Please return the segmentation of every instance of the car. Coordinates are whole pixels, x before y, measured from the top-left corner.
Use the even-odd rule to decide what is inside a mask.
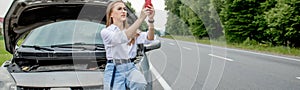
[[[3,90],[86,90],[99,90],[103,89],[103,75],[107,59],[106,58],[106,54],[100,32],[105,26],[105,13],[109,0],[14,0],[4,19],[4,38],[6,51],[13,54],[13,58],[4,62],[1,66],[0,71],[0,89]],[[133,61],[138,68],[144,75],[147,81],[147,89],[152,90],[152,77],[146,52],[160,48],[160,40],[155,40],[150,44],[139,44],[137,54],[136,60]],[[132,24],[137,18],[133,12],[129,10],[128,13],[128,23]]]

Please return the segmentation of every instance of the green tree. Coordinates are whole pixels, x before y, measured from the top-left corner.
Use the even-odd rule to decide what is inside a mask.
[[[265,18],[268,25],[268,29],[265,30],[266,35],[267,33],[268,38],[273,45],[277,45],[294,46],[300,46],[300,44],[298,41],[300,34],[300,29],[299,31],[300,25],[300,17],[299,13],[300,7],[300,1],[296,0],[286,0],[288,1],[283,0],[279,0],[275,7],[266,12],[265,13]]]
[[[257,28],[256,33],[257,34],[253,36],[255,37],[252,37],[252,40],[254,40],[260,43],[269,44],[270,40],[268,37],[268,36],[265,32],[266,29],[268,29],[268,27],[265,17],[264,19],[265,15],[264,12],[265,12],[275,7],[275,5],[277,2],[277,0],[267,0],[264,2],[260,3],[260,7],[257,9],[260,9],[255,12],[259,13],[255,16],[254,17],[254,22],[251,24],[255,24],[252,26],[256,26],[254,27]]]
[[[176,15],[173,14],[169,12],[168,14],[166,26],[166,31],[168,34],[175,35],[189,35],[189,30],[187,26],[182,19],[181,19]]]
[[[186,9],[187,11],[186,6],[185,6],[180,2],[182,1],[176,0],[166,0],[165,5],[166,3],[166,7],[165,9],[169,11],[168,14],[166,28],[166,32],[172,35],[190,35],[191,33],[189,29],[189,21],[188,23],[189,18],[183,17],[187,12],[187,14],[190,13],[185,11]]]
[[[222,19],[225,31],[225,35],[226,39],[230,42],[235,42],[240,43],[247,39],[248,37],[251,41],[253,39],[257,39],[257,35],[260,36],[261,36],[262,33],[260,33],[257,31],[259,27],[257,27],[256,19],[259,19],[259,17],[260,13],[262,13],[260,8],[256,8],[259,7],[260,7],[260,3],[265,2],[262,0],[225,0],[225,4],[224,8],[221,12]]]
[[[175,35],[189,35],[191,34],[198,38],[207,37],[208,37],[208,33],[206,29],[205,30],[205,26],[202,21],[203,21],[200,16],[201,15],[196,12],[200,9],[197,9],[199,2],[198,0],[191,0],[193,1],[184,0],[178,1],[180,0],[166,0],[166,7],[165,9],[169,11],[169,13],[166,30],[167,32],[178,33]],[[169,31],[171,30],[180,30],[178,31]],[[174,20],[177,19],[179,20]],[[189,3],[186,3],[187,2]],[[171,14],[173,15],[170,15]]]
[[[196,15],[192,16],[193,15],[186,16],[185,14],[185,17],[189,17],[194,20],[189,20],[193,22],[191,23],[195,23],[198,25],[189,25],[189,27],[193,33],[193,35],[200,38],[204,37],[208,37],[212,39],[215,39],[223,35],[222,29],[222,25],[218,14],[218,10],[220,11],[222,6],[223,5],[219,4],[223,2],[220,0],[182,0],[182,4],[183,3],[191,9],[190,12],[194,13]],[[195,18],[196,17],[198,18]],[[196,21],[198,22],[195,22]]]

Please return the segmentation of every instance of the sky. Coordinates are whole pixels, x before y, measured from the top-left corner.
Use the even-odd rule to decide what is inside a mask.
[[[4,17],[11,4],[13,0],[0,0],[0,17]]]
[[[167,11],[164,10],[165,6],[165,1],[163,0],[151,0],[156,12],[154,19],[155,19],[155,24],[154,22],[155,28],[163,30],[165,25],[167,18],[166,20],[167,16]],[[0,0],[0,17],[4,17],[10,6],[13,0]],[[138,17],[141,10],[142,6],[145,1],[146,0],[122,0],[124,1],[128,1],[132,3],[132,7],[136,10],[137,14]]]

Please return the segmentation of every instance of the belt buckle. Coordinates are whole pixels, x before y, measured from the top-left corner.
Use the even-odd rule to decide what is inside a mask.
[[[130,60],[128,59],[113,59],[113,63],[116,65],[122,65],[120,64],[130,63]]]
[[[113,59],[112,61],[114,65],[117,65],[116,59]]]
[[[122,64],[122,60],[118,59],[113,59],[113,61],[114,65],[118,65]]]
[[[123,65],[123,60],[122,59],[119,60],[121,65],[122,63]]]

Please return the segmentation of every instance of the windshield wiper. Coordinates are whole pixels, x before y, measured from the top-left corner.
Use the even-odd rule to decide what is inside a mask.
[[[51,45],[49,46],[53,48],[54,47],[68,47],[74,45],[87,45],[84,43],[80,42],[80,43],[66,44],[59,44]]]
[[[67,44],[58,44],[49,46],[52,48],[54,47],[67,48],[81,48],[85,50],[104,50],[104,44],[88,44],[81,42],[77,42],[79,43]],[[88,47],[85,47],[81,45],[94,46],[96,46],[92,48]]]
[[[35,48],[37,50],[41,50],[54,51],[54,49],[42,46],[32,45],[34,46],[28,45],[22,45],[22,47],[24,47]]]

